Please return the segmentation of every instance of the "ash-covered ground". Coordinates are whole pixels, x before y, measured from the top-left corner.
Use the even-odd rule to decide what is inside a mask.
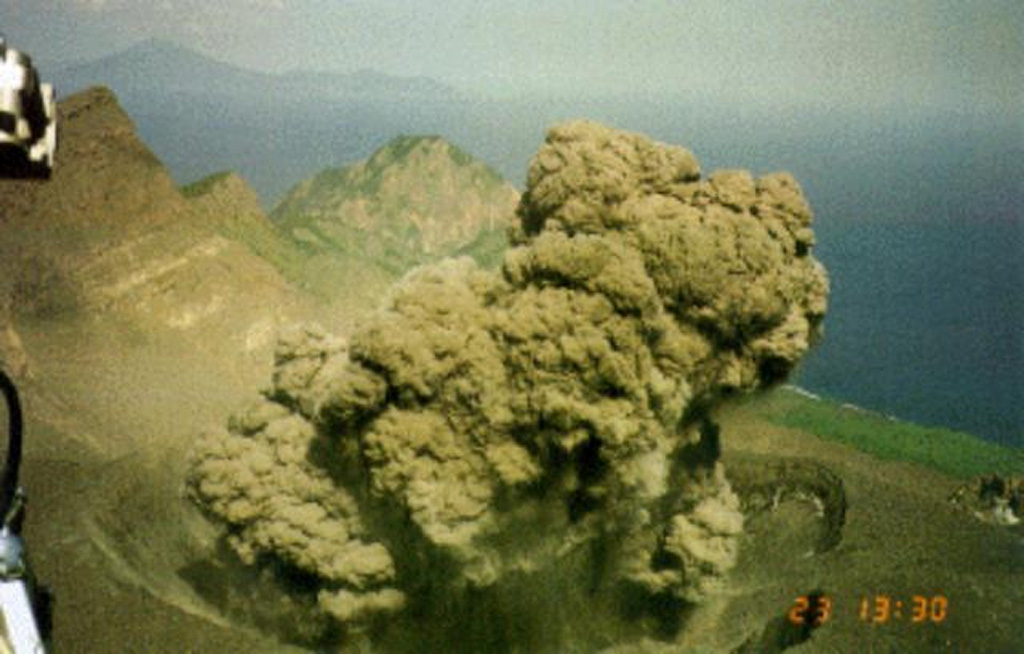
[[[787,173],[755,178],[743,171],[720,171],[704,178],[689,151],[591,123],[573,121],[553,128],[530,166],[527,185],[500,272],[482,270],[467,258],[414,269],[394,288],[379,310],[345,341],[312,327],[295,330],[280,340],[271,388],[219,433],[205,434],[197,444],[187,486],[192,499],[226,528],[220,567],[247,591],[221,595],[224,610],[248,616],[292,640],[323,645],[360,644],[385,651],[595,651],[640,638],[668,639],[685,626],[687,609],[712,597],[736,562],[745,520],[720,458],[720,433],[710,414],[723,400],[782,381],[819,334],[829,288],[824,269],[812,256],[811,212],[796,182]]]

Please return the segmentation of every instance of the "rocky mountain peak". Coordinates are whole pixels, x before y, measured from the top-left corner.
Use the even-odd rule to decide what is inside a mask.
[[[387,143],[366,160],[344,168],[326,170],[294,187],[272,213],[272,217],[295,239],[319,250],[344,250],[359,241],[362,251],[376,252],[380,257],[396,255],[411,260],[429,259],[447,255],[473,242],[485,232],[504,229],[512,219],[519,194],[489,167],[439,136],[407,136],[399,137]]]
[[[122,126],[131,126],[131,120],[121,107],[114,92],[109,88],[102,86],[93,86],[81,92],[76,93],[61,101],[59,107],[62,117],[66,120],[76,120],[80,126],[83,118],[106,116],[108,126],[113,122],[118,122]]]
[[[93,87],[58,103],[59,143],[53,176],[46,184],[29,181],[0,181],[0,214],[5,220],[23,219],[27,228],[38,229],[45,226],[56,239],[63,234],[71,236],[69,246],[82,243],[76,232],[80,229],[126,231],[130,233],[181,215],[184,208],[172,178],[151,151],[138,137],[134,123],[122,108],[112,91],[102,87]]]
[[[21,180],[0,182],[0,303],[8,303],[15,328],[20,322],[76,324],[82,320],[134,325],[149,336],[163,332],[183,343],[233,343],[233,352],[251,354],[254,360],[271,343],[274,329],[305,309],[297,293],[270,264],[220,226],[248,213],[270,227],[252,190],[236,175],[222,175],[207,183],[201,203],[192,203],[177,187],[167,170],[137,135],[134,124],[109,89],[95,87],[62,100],[58,106],[61,134],[54,174],[48,182]],[[274,306],[271,314],[263,306]]]
[[[203,207],[224,216],[224,210],[230,210],[230,213],[239,213],[264,215],[258,195],[248,182],[235,172],[224,171],[211,175],[181,189],[182,194],[191,200],[193,207]]]
[[[373,169],[407,161],[427,160],[433,158],[448,158],[462,165],[471,165],[473,158],[440,136],[436,135],[400,135],[376,151],[368,160],[367,167]]]
[[[59,142],[52,178],[45,182],[30,180],[0,180],[0,270],[3,274],[0,293],[11,297],[14,314],[52,315],[80,309],[94,302],[104,303],[108,299],[100,290],[113,287],[114,279],[129,277],[141,261],[128,244],[150,240],[157,231],[178,232],[179,240],[188,232],[192,216],[169,174],[136,133],[135,126],[109,88],[93,87],[58,102]]]

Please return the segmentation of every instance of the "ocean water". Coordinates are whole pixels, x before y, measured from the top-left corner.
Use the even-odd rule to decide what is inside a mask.
[[[829,165],[811,144],[801,154],[811,166],[799,176],[816,211],[817,255],[829,269],[832,291],[825,338],[804,362],[794,380],[812,391],[919,423],[960,429],[1002,444],[1024,446],[1024,209],[1024,140],[1021,127],[952,116],[945,121],[898,121],[850,129],[843,157]]]
[[[960,429],[1002,444],[1024,445],[1024,280],[1022,222],[974,216],[970,219],[896,222],[870,221],[820,225],[818,255],[829,270],[832,288],[824,339],[802,364],[794,381],[812,391],[916,422]]]

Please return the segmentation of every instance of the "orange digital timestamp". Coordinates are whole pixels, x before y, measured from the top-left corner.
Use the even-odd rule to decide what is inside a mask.
[[[822,594],[812,594],[797,597],[787,615],[788,620],[795,625],[809,625],[815,627],[819,627],[830,619],[832,615],[833,605],[831,598]]]
[[[879,624],[905,620],[916,624],[929,623],[936,624],[941,623],[947,618],[949,611],[949,600],[943,595],[926,596],[914,595],[907,601],[887,595],[862,596],[859,605],[859,617],[862,621]],[[792,624],[819,627],[830,619],[833,615],[834,604],[831,598],[823,594],[813,593],[797,597],[787,614],[787,618]]]
[[[937,595],[929,597],[914,595],[909,602],[883,595],[877,595],[873,597],[862,597],[860,603],[859,616],[861,620],[877,624],[886,623],[892,620],[908,619],[913,623],[942,623],[948,615],[949,605],[948,598],[942,595]]]

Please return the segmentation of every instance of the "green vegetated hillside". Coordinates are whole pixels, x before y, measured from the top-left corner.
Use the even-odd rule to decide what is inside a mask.
[[[437,136],[401,136],[381,148],[367,160],[345,168],[326,170],[292,188],[270,215],[289,236],[313,252],[335,252],[357,257],[396,274],[411,266],[451,255],[481,239],[496,240],[495,233],[503,235],[513,216],[518,197],[516,190],[484,164]]]
[[[508,245],[508,239],[505,230],[499,229],[481,231],[473,241],[461,247],[453,253],[453,256],[468,256],[474,259],[477,263],[486,268],[496,268],[500,265]]]
[[[785,387],[754,402],[758,411],[771,422],[804,431],[826,439],[842,443],[881,459],[907,461],[920,464],[957,478],[968,478],[995,473],[1006,476],[1024,475],[1024,449],[1001,446],[984,440],[974,435],[941,427],[924,426],[896,419],[851,405],[825,398],[814,398],[791,387]]]
[[[485,266],[497,266],[507,244],[505,231],[513,216],[519,194],[490,168],[440,137],[401,136],[382,147],[369,159],[346,168],[325,170],[293,188],[269,217],[261,210],[256,193],[236,173],[218,172],[182,188],[181,192],[219,234],[241,243],[275,267],[288,281],[353,319],[378,300],[390,285],[413,266],[454,255],[470,256]]]
[[[387,269],[361,256],[357,247],[349,250],[317,251],[294,239],[271,221],[262,208],[255,193],[245,180],[233,173],[224,172],[211,175],[182,188],[181,193],[209,227],[219,234],[244,246],[271,265],[295,287],[306,292],[329,312],[338,315],[341,323],[350,324],[360,316],[365,307],[369,306],[405,268]]]

